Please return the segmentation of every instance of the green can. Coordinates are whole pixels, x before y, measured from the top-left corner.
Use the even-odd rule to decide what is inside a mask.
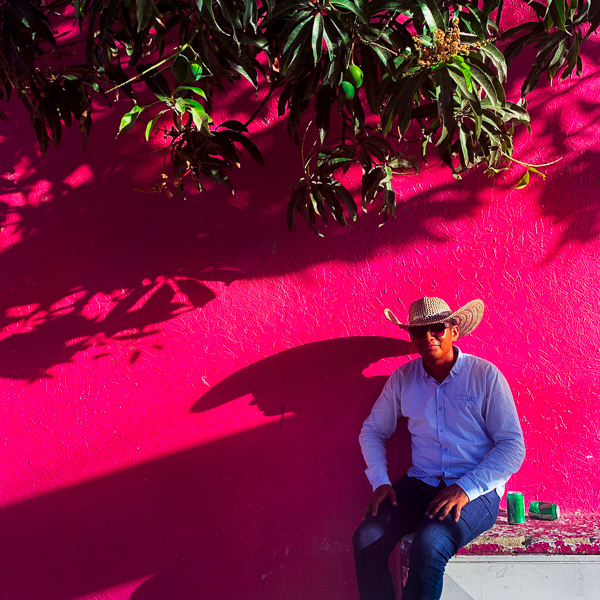
[[[554,521],[552,520],[558,520],[560,516],[560,510],[558,505],[554,503],[537,501],[532,501],[529,506],[529,517],[533,519]]]
[[[517,524],[525,523],[526,520],[525,515],[524,497],[522,493],[518,492],[507,492],[507,509],[508,523]]]

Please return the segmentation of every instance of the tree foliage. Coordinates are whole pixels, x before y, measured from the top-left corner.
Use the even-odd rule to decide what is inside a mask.
[[[295,215],[301,215],[313,230],[331,218],[343,225],[357,217],[357,205],[338,177],[354,165],[362,169],[361,201],[363,209],[380,197],[383,220],[395,213],[394,175],[416,171],[433,151],[456,176],[480,164],[490,175],[504,169],[512,156],[515,127],[530,124],[525,98],[539,83],[543,74],[563,79],[582,72],[581,46],[600,25],[600,2],[591,0],[527,0],[529,19],[504,31],[502,0],[449,2],[442,0],[59,0],[0,0],[0,100],[15,96],[26,106],[42,152],[60,143],[63,128],[78,124],[86,142],[94,119],[94,100],[132,105],[122,117],[119,134],[135,127],[147,139],[160,133],[173,170],[157,187],[166,189],[169,178],[180,195],[191,183],[201,191],[206,180],[231,186],[228,174],[245,153],[264,165],[260,151],[251,140],[248,125],[232,119],[218,124],[210,116],[215,89],[229,91],[244,80],[253,86],[268,85],[267,99],[278,98],[278,115],[287,119],[289,134],[299,146],[304,174],[293,188],[288,206],[288,227],[295,228]],[[526,50],[533,59],[518,102],[507,101],[504,87],[509,66]],[[398,149],[405,140],[418,141],[418,156],[406,156]]]

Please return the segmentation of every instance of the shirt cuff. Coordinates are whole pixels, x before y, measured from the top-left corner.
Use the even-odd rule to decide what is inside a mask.
[[[465,475],[453,483],[455,483],[460,486],[467,496],[470,502],[481,495],[481,493],[477,486],[472,482],[468,475]]]
[[[374,475],[370,475],[367,469],[367,475],[372,485],[373,491],[382,485],[386,484],[391,485],[391,482],[387,473],[379,473]]]

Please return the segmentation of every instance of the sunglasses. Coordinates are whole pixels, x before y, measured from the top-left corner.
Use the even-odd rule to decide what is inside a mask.
[[[447,323],[442,322],[423,326],[419,326],[409,327],[408,331],[410,336],[412,340],[420,340],[425,339],[428,332],[432,337],[439,338],[444,337],[446,328],[451,326]]]

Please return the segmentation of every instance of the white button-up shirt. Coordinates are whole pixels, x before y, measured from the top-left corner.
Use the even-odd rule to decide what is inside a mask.
[[[412,465],[406,473],[436,487],[442,478],[447,484],[458,483],[470,500],[495,489],[502,498],[505,482],[520,468],[525,456],[524,441],[513,398],[507,381],[497,368],[487,361],[465,353],[454,347],[458,357],[448,377],[441,383],[427,373],[420,358],[403,365],[392,374],[362,428],[359,439],[367,467],[366,474],[374,489],[381,485],[390,483],[387,468],[385,442],[395,430],[399,416],[407,418],[412,444]]]

